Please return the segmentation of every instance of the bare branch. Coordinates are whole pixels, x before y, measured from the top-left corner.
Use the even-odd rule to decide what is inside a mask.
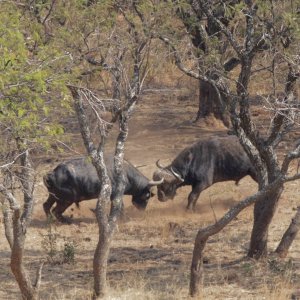
[[[229,94],[229,91],[225,90],[224,91],[225,86],[221,84],[221,81],[217,81],[210,78],[204,75],[199,72],[196,73],[189,69],[185,66],[184,65],[178,52],[174,45],[173,45],[169,39],[163,36],[159,36],[159,39],[163,41],[167,46],[171,48],[172,52],[170,53],[174,56],[175,60],[175,63],[178,68],[187,75],[193,78],[200,80],[202,80],[211,84],[214,88],[218,96],[219,101],[222,103],[222,97],[220,93],[220,91]]]
[[[250,140],[247,134],[244,130],[244,129],[241,125],[241,117],[236,114],[235,110],[235,106],[234,99],[231,103],[231,117],[232,123],[237,135],[238,136],[241,143],[249,157],[255,167],[257,173],[258,181],[260,188],[267,182],[267,170],[265,162],[262,159],[260,155],[259,151],[252,142],[252,139]]]
[[[5,235],[11,249],[13,246],[13,233],[12,216],[12,209],[11,211],[10,207],[6,207],[4,203],[2,208],[3,210],[4,223],[5,231]]]
[[[291,151],[285,156],[281,166],[281,172],[282,174],[286,174],[288,170],[289,166],[289,165],[291,162],[291,161],[300,157],[300,144],[292,151]]]
[[[21,161],[21,163],[22,169],[21,167],[20,181],[23,188],[24,200],[23,212],[20,220],[24,231],[27,227],[31,220],[32,213],[34,205],[34,200],[33,195],[35,184],[36,177],[35,176],[34,171],[31,164],[30,157],[29,149],[27,149],[24,154],[20,157]]]
[[[250,55],[255,49],[259,43],[262,38],[263,35],[259,37],[256,43],[255,44],[254,33],[254,17],[258,8],[258,7],[255,3],[255,6],[251,0],[250,1],[246,1],[247,8],[244,12],[244,14],[246,18],[246,32],[244,50],[245,50],[244,55]]]
[[[227,38],[232,47],[235,51],[240,60],[242,57],[241,47],[237,42],[233,35],[227,27],[214,16],[208,4],[206,3],[210,3],[205,0],[200,0],[199,3],[199,5],[200,7],[207,17],[209,19],[218,26]]]
[[[56,138],[56,142],[57,142],[62,145],[70,151],[76,154],[81,155],[81,153],[77,151],[73,148],[72,148],[68,145],[62,141],[57,139]]]
[[[34,288],[38,290],[40,286],[41,282],[42,273],[42,269],[44,265],[45,262],[43,260],[40,264],[38,270],[37,268],[36,276],[36,280],[34,284],[33,285]]]
[[[275,252],[282,258],[286,257],[289,249],[292,243],[296,237],[298,232],[300,228],[300,205],[297,209],[297,211],[288,228],[284,234]]]
[[[90,129],[88,123],[86,115],[85,116],[83,105],[79,94],[78,87],[71,85],[67,85],[71,92],[75,102],[75,108],[79,117],[79,121],[82,127],[82,137],[85,145],[89,153],[91,153],[96,152],[96,148],[92,140],[92,137]]]
[[[260,200],[265,198],[268,193],[274,191],[274,189],[278,189],[283,183],[283,178],[279,178],[271,184],[267,185],[265,188],[253,195],[248,197],[237,204],[233,207],[220,219],[215,223],[199,230],[196,237],[195,242],[191,267],[190,292],[190,296],[196,296],[199,292],[199,286],[202,278],[203,266],[203,251],[205,247],[207,241],[210,236],[214,235],[219,232],[228,224],[244,209],[254,203]]]
[[[294,71],[294,69],[291,63],[289,63],[289,71],[287,75],[287,79],[285,87],[285,98],[281,101],[276,100],[272,105],[266,98],[267,102],[271,108],[270,109],[274,111],[275,115],[272,121],[272,125],[271,132],[268,138],[267,143],[269,145],[274,145],[278,144],[281,139],[283,132],[290,128],[297,122],[297,118],[300,114],[299,108],[295,107],[293,103],[294,94],[295,86],[296,82],[300,75]]]
[[[42,23],[44,26],[46,22],[50,16],[53,10],[56,0],[52,0],[51,3],[50,7],[47,14],[43,20]]]
[[[20,211],[20,206],[17,201],[16,199],[11,192],[8,191],[4,185],[0,183],[0,193],[2,193],[4,197],[8,200],[10,208],[12,211],[16,211],[16,210]]]
[[[26,151],[19,153],[12,161],[1,166],[0,165],[0,169],[8,168],[9,167],[14,164],[17,160],[17,159],[23,155],[24,155],[27,150]]]
[[[170,40],[171,39],[169,39],[161,35],[157,37],[164,42],[171,50],[171,54],[173,55],[175,59],[175,63],[178,68],[187,75],[196,79],[201,79],[207,82],[210,80],[205,76],[198,73],[192,71],[185,67],[182,62],[181,58],[179,55],[177,50]]]
[[[293,176],[286,176],[285,178],[285,182],[294,181],[300,179],[300,174],[297,174]]]

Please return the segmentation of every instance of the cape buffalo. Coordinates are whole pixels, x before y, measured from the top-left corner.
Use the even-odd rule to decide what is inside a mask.
[[[153,180],[159,180],[164,179],[163,183],[157,186],[158,192],[158,200],[162,202],[175,198],[177,188],[186,185],[192,185],[192,190],[188,197],[188,202],[187,209],[194,209],[201,192],[213,184],[218,182],[234,180],[237,184],[239,180],[248,175],[250,175],[256,182],[256,176],[255,171],[248,157],[236,136],[230,136],[226,137],[214,137],[202,140],[185,149],[175,158],[171,164],[166,167],[162,167],[157,160],[158,169],[153,175]]]
[[[82,201],[97,198],[99,194],[101,186],[96,170],[88,158],[81,158],[76,158],[60,164],[51,172],[45,175],[43,178],[44,183],[48,190],[49,196],[47,200],[43,205],[44,210],[47,216],[50,216],[51,207],[56,203],[55,207],[52,211],[57,220],[68,224],[70,221],[62,215],[67,208],[74,203],[78,206],[78,203]],[[145,209],[147,205],[149,198],[153,196],[151,192],[151,187],[156,185],[162,182],[162,180],[157,182],[150,181],[130,163],[124,159],[125,195],[132,195],[132,203],[139,209]],[[115,188],[115,177],[113,169],[113,156],[105,158],[108,171],[112,186],[112,193],[111,198],[113,198],[116,191]]]

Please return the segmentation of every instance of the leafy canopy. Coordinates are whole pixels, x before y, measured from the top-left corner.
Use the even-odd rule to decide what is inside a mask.
[[[1,3],[0,20],[0,122],[2,133],[9,140],[17,139],[32,143],[47,143],[48,137],[62,133],[62,127],[56,124],[50,124],[48,117],[52,109],[63,104],[63,101],[55,101],[55,97],[63,99],[65,91],[65,80],[68,78],[60,70],[69,58],[59,49],[50,44],[44,44],[43,32],[39,23],[33,19],[28,18],[22,9],[13,3]]]

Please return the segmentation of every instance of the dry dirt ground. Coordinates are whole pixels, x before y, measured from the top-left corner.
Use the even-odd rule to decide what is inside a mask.
[[[213,222],[224,214],[229,208],[240,200],[256,191],[257,185],[248,177],[242,180],[238,187],[232,182],[215,184],[201,194],[195,213],[184,211],[190,187],[182,188],[174,200],[161,204],[154,195],[145,212],[137,211],[132,205],[129,198],[125,196],[126,220],[120,222],[112,244],[108,270],[108,278],[110,286],[108,299],[188,299],[189,270],[191,261],[194,239],[198,229]],[[92,262],[98,231],[94,216],[90,209],[95,206],[95,200],[82,202],[80,209],[73,207],[65,213],[69,216],[73,216],[74,225],[47,224],[41,205],[47,199],[47,192],[42,183],[42,176],[59,162],[68,157],[78,156],[78,153],[67,152],[57,157],[44,158],[38,169],[39,173],[36,191],[36,202],[32,223],[28,231],[25,256],[26,264],[33,278],[40,259],[47,258],[49,262],[44,265],[41,289],[41,299],[90,299],[93,285]],[[271,257],[266,261],[258,262],[244,258],[247,252],[252,224],[252,207],[244,211],[227,227],[217,235],[209,239],[205,252],[205,276],[203,286],[203,299],[290,299],[293,291],[300,288],[300,239],[295,240],[287,258],[281,261]],[[160,159],[165,165],[184,147],[204,137],[214,135],[226,135],[226,130],[217,124],[192,124],[191,121],[195,115],[197,105],[185,91],[168,90],[158,92],[148,91],[139,105],[130,124],[130,134],[126,149],[126,156],[134,165],[143,166],[139,169],[150,178],[155,168],[155,160]],[[269,246],[271,251],[275,249],[295,212],[300,199],[300,189],[299,182],[294,182],[287,185],[270,229]],[[20,299],[18,288],[9,269],[10,250],[3,234],[3,224],[0,224],[1,233],[0,238],[0,299]],[[73,137],[77,142],[76,151],[84,154],[79,135],[75,133]],[[263,120],[265,115],[258,110],[254,113],[259,121]],[[77,123],[73,120],[68,126],[67,131],[73,131]],[[63,263],[63,259],[71,258],[75,252],[74,263]],[[282,149],[289,146],[288,140]],[[52,263],[50,258],[52,248]]]

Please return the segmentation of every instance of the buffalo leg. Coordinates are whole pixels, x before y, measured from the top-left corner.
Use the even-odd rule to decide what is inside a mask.
[[[189,195],[188,198],[188,204],[186,209],[188,210],[192,208],[193,211],[195,208],[196,203],[199,197],[201,192],[209,186],[206,184],[200,183],[192,186],[192,190]]]
[[[47,218],[51,215],[50,210],[51,212],[51,208],[56,201],[57,200],[54,195],[50,194],[49,195],[49,196],[46,202],[43,203],[43,208],[45,213],[47,217]]]
[[[70,201],[57,201],[57,205],[56,206],[52,211],[52,212],[58,221],[64,223],[70,224],[71,223],[71,219],[69,218],[67,218],[62,215],[65,210],[74,203]]]

